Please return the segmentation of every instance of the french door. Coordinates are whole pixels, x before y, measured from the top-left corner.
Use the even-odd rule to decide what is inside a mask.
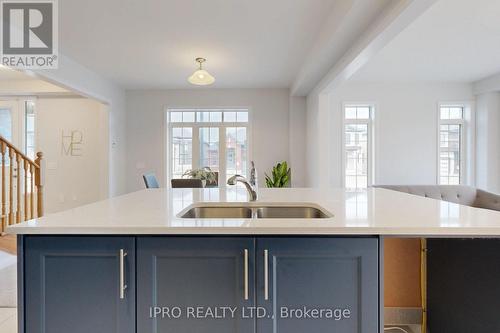
[[[23,111],[22,113],[19,106],[20,102],[17,100],[7,100],[1,101],[0,99],[0,135],[15,146],[17,148],[23,151],[22,146],[23,141],[22,132],[22,123],[23,125],[22,117]],[[15,158],[11,162],[8,147],[5,156],[5,168],[2,169],[5,173],[5,183],[6,188],[10,188],[11,184],[10,183],[11,163],[12,165],[12,177],[13,181],[12,183],[13,193],[16,193],[18,187],[17,182],[17,178],[20,174],[19,170],[19,166],[15,160]],[[6,197],[6,203],[7,207],[10,206],[10,197]],[[21,190],[24,185],[24,180],[21,176],[20,182]],[[17,200],[14,196],[12,205],[16,204]]]
[[[10,101],[0,101],[0,135],[10,142],[14,144],[16,147],[20,148],[22,144],[22,130],[21,126],[22,122],[22,113],[19,109],[19,101],[15,100]]]
[[[168,112],[170,120],[175,117],[176,121],[169,122],[169,141],[168,160],[169,170],[168,174],[170,179],[179,178],[188,170],[197,168],[210,167],[211,171],[218,172],[219,185],[224,183],[232,175],[239,174],[246,176],[249,163],[249,141],[248,111],[218,111],[199,112],[183,111]],[[244,112],[246,116],[237,116]],[[181,115],[172,116],[177,113],[181,113]],[[236,113],[235,118],[230,114]]]

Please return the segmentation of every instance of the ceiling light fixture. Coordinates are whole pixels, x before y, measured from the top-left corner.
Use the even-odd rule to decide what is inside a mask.
[[[206,61],[206,59],[204,58],[196,58],[196,62],[200,63],[199,64],[199,69],[194,72],[188,79],[189,82],[194,85],[209,85],[215,82],[215,78],[206,71],[206,70],[202,69],[202,63]]]

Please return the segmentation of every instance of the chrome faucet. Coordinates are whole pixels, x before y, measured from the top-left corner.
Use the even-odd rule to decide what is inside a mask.
[[[255,188],[257,188],[257,170],[256,170],[254,161],[251,161],[250,179],[249,182]]]
[[[256,201],[257,199],[257,193],[253,186],[252,186],[246,178],[240,175],[234,175],[227,180],[227,184],[230,185],[236,185],[238,181],[239,182],[243,183],[247,190],[249,195],[250,201]]]

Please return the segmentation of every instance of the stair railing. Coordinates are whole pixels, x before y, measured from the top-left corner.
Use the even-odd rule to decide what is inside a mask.
[[[0,160],[1,188],[1,220],[0,233],[5,233],[6,227],[27,220],[43,216],[43,189],[41,163],[43,156],[41,152],[37,152],[37,157],[34,162],[6,139],[0,136],[0,152],[1,156]]]

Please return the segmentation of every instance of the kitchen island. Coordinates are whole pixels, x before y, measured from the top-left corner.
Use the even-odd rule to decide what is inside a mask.
[[[9,227],[8,231],[19,235],[19,314],[20,332],[257,332],[378,332],[382,326],[382,292],[383,242],[385,237],[498,237],[500,233],[500,213],[381,189],[353,192],[336,189],[263,189],[257,202],[248,203],[244,188],[212,189],[145,190],[110,199]],[[318,218],[286,218],[255,213],[258,206],[293,211],[298,207],[307,207],[321,212]],[[203,218],[188,215],[191,208],[231,207],[248,217]]]

